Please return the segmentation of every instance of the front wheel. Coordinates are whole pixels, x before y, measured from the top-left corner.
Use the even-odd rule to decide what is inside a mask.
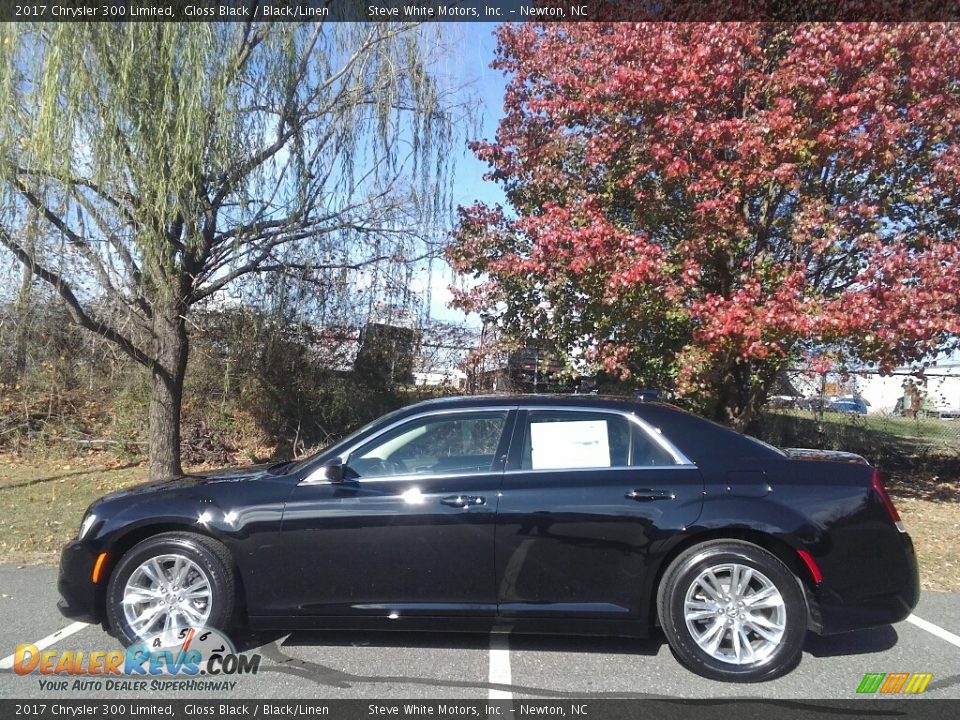
[[[147,538],[124,554],[109,580],[106,597],[106,614],[112,633],[127,646],[160,633],[183,627],[228,629],[234,613],[235,578],[229,553],[223,545],[205,536],[182,532],[168,532]]]
[[[771,553],[751,543],[729,540],[718,540],[696,546],[679,555],[665,573],[658,594],[658,610],[661,623],[671,648],[682,663],[699,674],[709,678],[723,681],[750,682],[772,679],[792,669],[799,662],[807,626],[807,608],[798,579],[782,561]]]

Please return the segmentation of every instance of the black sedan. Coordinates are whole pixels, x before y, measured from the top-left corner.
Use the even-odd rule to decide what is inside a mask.
[[[912,543],[875,470],[856,454],[781,450],[667,405],[593,396],[486,396],[430,401],[395,411],[303,462],[174,478],[110,494],[90,506],[77,538],[63,550],[59,583],[64,615],[101,623],[128,644],[181,626],[229,628],[242,621],[256,629],[325,627],[585,633],[641,637],[660,626],[678,658],[696,672],[715,679],[749,681],[777,677],[798,662],[807,630],[827,634],[892,623],[904,619],[919,600],[918,570]]]

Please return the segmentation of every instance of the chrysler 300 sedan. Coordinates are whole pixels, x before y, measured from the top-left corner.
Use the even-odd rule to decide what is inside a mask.
[[[59,582],[64,615],[101,623],[127,645],[183,626],[228,629],[241,621],[254,629],[361,628],[499,630],[645,637],[659,626],[679,660],[697,673],[721,680],[749,681],[773,678],[797,664],[807,631],[826,634],[893,623],[906,617],[919,599],[918,569],[911,540],[874,469],[856,454],[804,450],[781,450],[665,404],[592,396],[485,396],[430,401],[395,411],[305,461],[167,479],[112,493],[90,505],[77,538],[63,550]]]

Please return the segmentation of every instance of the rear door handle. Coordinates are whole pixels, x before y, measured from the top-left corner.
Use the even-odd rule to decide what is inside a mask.
[[[448,496],[441,499],[440,502],[451,507],[462,508],[485,505],[486,501],[485,497],[468,495],[458,495],[454,496]]]
[[[676,498],[675,493],[669,491],[646,488],[642,488],[629,491],[625,494],[625,498],[640,502],[649,502],[659,500],[672,500]]]

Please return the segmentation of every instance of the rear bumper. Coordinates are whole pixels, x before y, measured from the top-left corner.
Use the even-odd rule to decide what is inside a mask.
[[[826,586],[821,587],[809,597],[811,608],[811,626],[818,633],[827,635],[893,624],[904,620],[918,604],[920,593],[919,569],[912,541],[908,534],[901,532],[902,551],[887,554],[883,559],[882,575],[874,575],[873,581],[861,583],[859,592],[836,593]]]
[[[92,581],[92,572],[95,560],[95,552],[79,541],[73,541],[64,546],[61,557],[58,580],[58,588],[61,598],[58,604],[58,609],[67,618],[84,622],[99,623],[101,619],[97,611],[99,589]]]

